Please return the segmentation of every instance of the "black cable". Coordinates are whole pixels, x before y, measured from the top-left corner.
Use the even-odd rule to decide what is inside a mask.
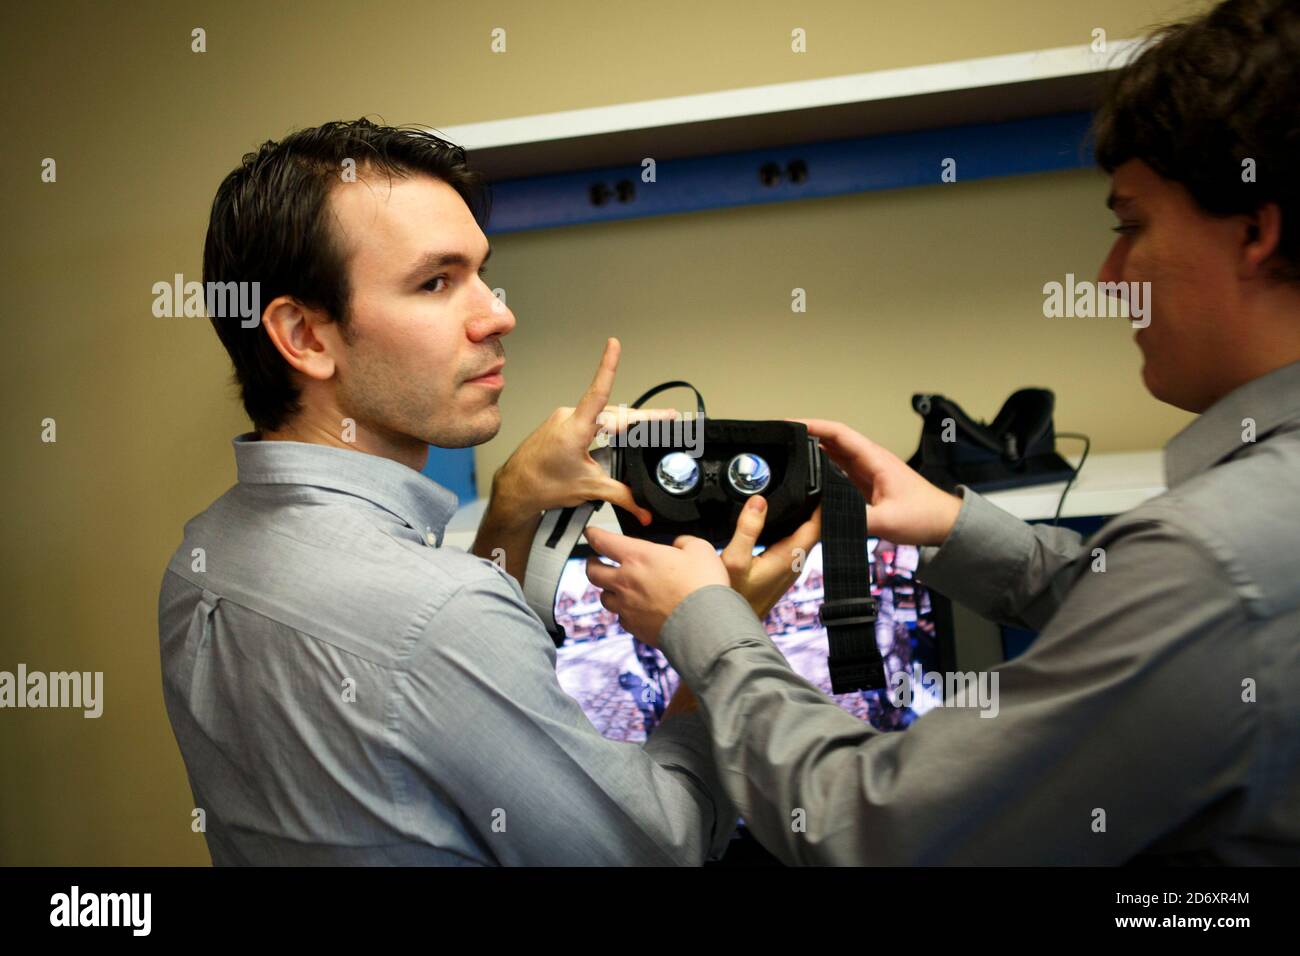
[[[673,380],[659,385],[643,393],[630,407],[638,410],[648,399],[661,392],[677,387],[689,388],[695,395],[697,402],[697,414],[700,419],[705,418],[705,405],[702,396],[698,390],[688,382],[680,380]]]
[[[1074,469],[1061,494],[1052,524],[1058,526],[1064,502],[1069,491],[1087,459],[1090,448],[1090,440],[1088,436],[1081,433],[1056,432],[1056,438],[1072,438],[1082,440],[1084,444],[1084,450],[1078,465]]]

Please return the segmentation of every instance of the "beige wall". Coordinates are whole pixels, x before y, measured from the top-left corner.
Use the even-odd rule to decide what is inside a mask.
[[[507,363],[502,432],[479,451],[480,487],[538,421],[538,410],[576,401],[595,368],[606,334],[619,335],[625,349],[615,401],[632,401],[643,389],[680,377],[699,386],[714,417],[829,417],[847,422],[905,457],[915,450],[921,422],[909,406],[913,391],[940,391],[988,420],[1014,388],[1038,384],[1057,391],[1057,428],[1091,434],[1095,452],[1157,448],[1190,417],[1149,397],[1141,383],[1139,354],[1123,319],[1047,319],[1042,316],[1044,282],[1094,278],[1112,238],[1113,217],[1104,207],[1108,178],[1090,170],[808,201],[499,237],[488,280],[504,286],[519,325],[506,341]],[[791,289],[807,290],[807,314],[791,313]],[[688,409],[692,398],[684,390],[664,397]]]
[[[5,222],[0,293],[4,338],[3,630],[0,669],[105,671],[106,714],[96,721],[63,711],[0,711],[0,864],[207,863],[203,841],[188,829],[192,800],[161,701],[156,624],[157,582],[185,521],[231,484],[234,472],[227,439],[247,427],[228,383],[228,361],[204,320],[152,318],[152,284],[179,272],[198,279],[207,209],[217,183],[247,149],[299,126],[367,114],[395,123],[454,123],[1084,42],[1095,25],[1123,38],[1187,6],[1160,0],[928,2],[725,3],[350,3],[44,4],[11,10],[0,44],[0,96],[4,97]],[[941,389],[985,417],[1014,386],[1039,383],[1058,390],[1060,427],[1090,431],[1098,451],[1157,447],[1186,420],[1141,392],[1135,352],[1122,323],[1049,322],[1040,316],[1041,284],[1068,271],[1092,276],[1109,241],[1101,176],[1075,172],[500,237],[491,272],[521,321],[511,338],[503,433],[479,453],[484,478],[551,406],[573,401],[587,382],[606,334],[626,342],[620,400],[668,376],[696,380],[717,416],[838,416],[907,454],[919,429],[906,401],[912,389]],[[508,54],[489,53],[489,30],[507,28]],[[792,27],[808,30],[809,53],[788,52]],[[790,314],[792,287],[808,289],[808,314]],[[58,160],[58,183],[39,183],[41,158]],[[189,52],[192,27],[207,29],[208,53]],[[42,418],[57,420],[57,444],[39,441]]]

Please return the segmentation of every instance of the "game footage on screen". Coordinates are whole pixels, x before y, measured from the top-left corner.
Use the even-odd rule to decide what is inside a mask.
[[[868,541],[873,593],[879,603],[875,636],[890,679],[904,671],[913,678],[910,706],[895,706],[886,691],[863,691],[830,696],[827,637],[817,615],[823,599],[823,573],[820,544],[809,552],[798,579],[765,619],[765,629],[795,671],[853,715],[883,731],[902,730],[939,702],[920,680],[923,674],[937,669],[939,638],[933,601],[928,591],[914,580],[920,554],[916,548],[873,538]],[[643,741],[659,722],[680,678],[659,651],[640,642],[620,627],[617,617],[600,604],[599,592],[586,578],[584,557],[573,557],[565,567],[557,595],[556,618],[569,637],[557,652],[557,672],[562,688],[577,700],[595,727],[608,738],[624,741]]]

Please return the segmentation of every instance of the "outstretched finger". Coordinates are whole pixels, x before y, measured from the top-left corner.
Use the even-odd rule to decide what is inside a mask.
[[[594,430],[597,423],[597,417],[607,406],[613,387],[621,350],[620,342],[615,338],[609,338],[593,381],[575,408],[575,418]]]

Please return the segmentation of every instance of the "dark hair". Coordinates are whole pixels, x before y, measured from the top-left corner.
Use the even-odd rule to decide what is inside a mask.
[[[334,121],[265,143],[222,181],[213,202],[204,249],[203,273],[206,289],[214,282],[259,282],[262,305],[284,294],[325,312],[347,340],[349,289],[344,252],[325,212],[331,188],[343,181],[346,160],[352,160],[357,176],[376,171],[398,178],[427,173],[453,186],[481,225],[486,222],[491,199],[482,176],[468,168],[464,150],[421,128],[379,126],[363,118],[355,121]],[[210,315],[210,319],[231,358],[245,409],[258,431],[278,430],[300,410],[300,395],[286,363],[260,324],[247,328],[239,320]]]
[[[1228,0],[1196,19],[1158,29],[1147,48],[1115,77],[1093,125],[1096,160],[1109,173],[1130,159],[1140,159],[1164,178],[1181,183],[1204,211],[1215,216],[1249,213],[1272,201],[1282,210],[1276,277],[1300,282],[1300,184],[1296,181],[1300,156],[1300,5],[1293,0]],[[1243,182],[1243,160],[1254,159],[1256,182]]]

